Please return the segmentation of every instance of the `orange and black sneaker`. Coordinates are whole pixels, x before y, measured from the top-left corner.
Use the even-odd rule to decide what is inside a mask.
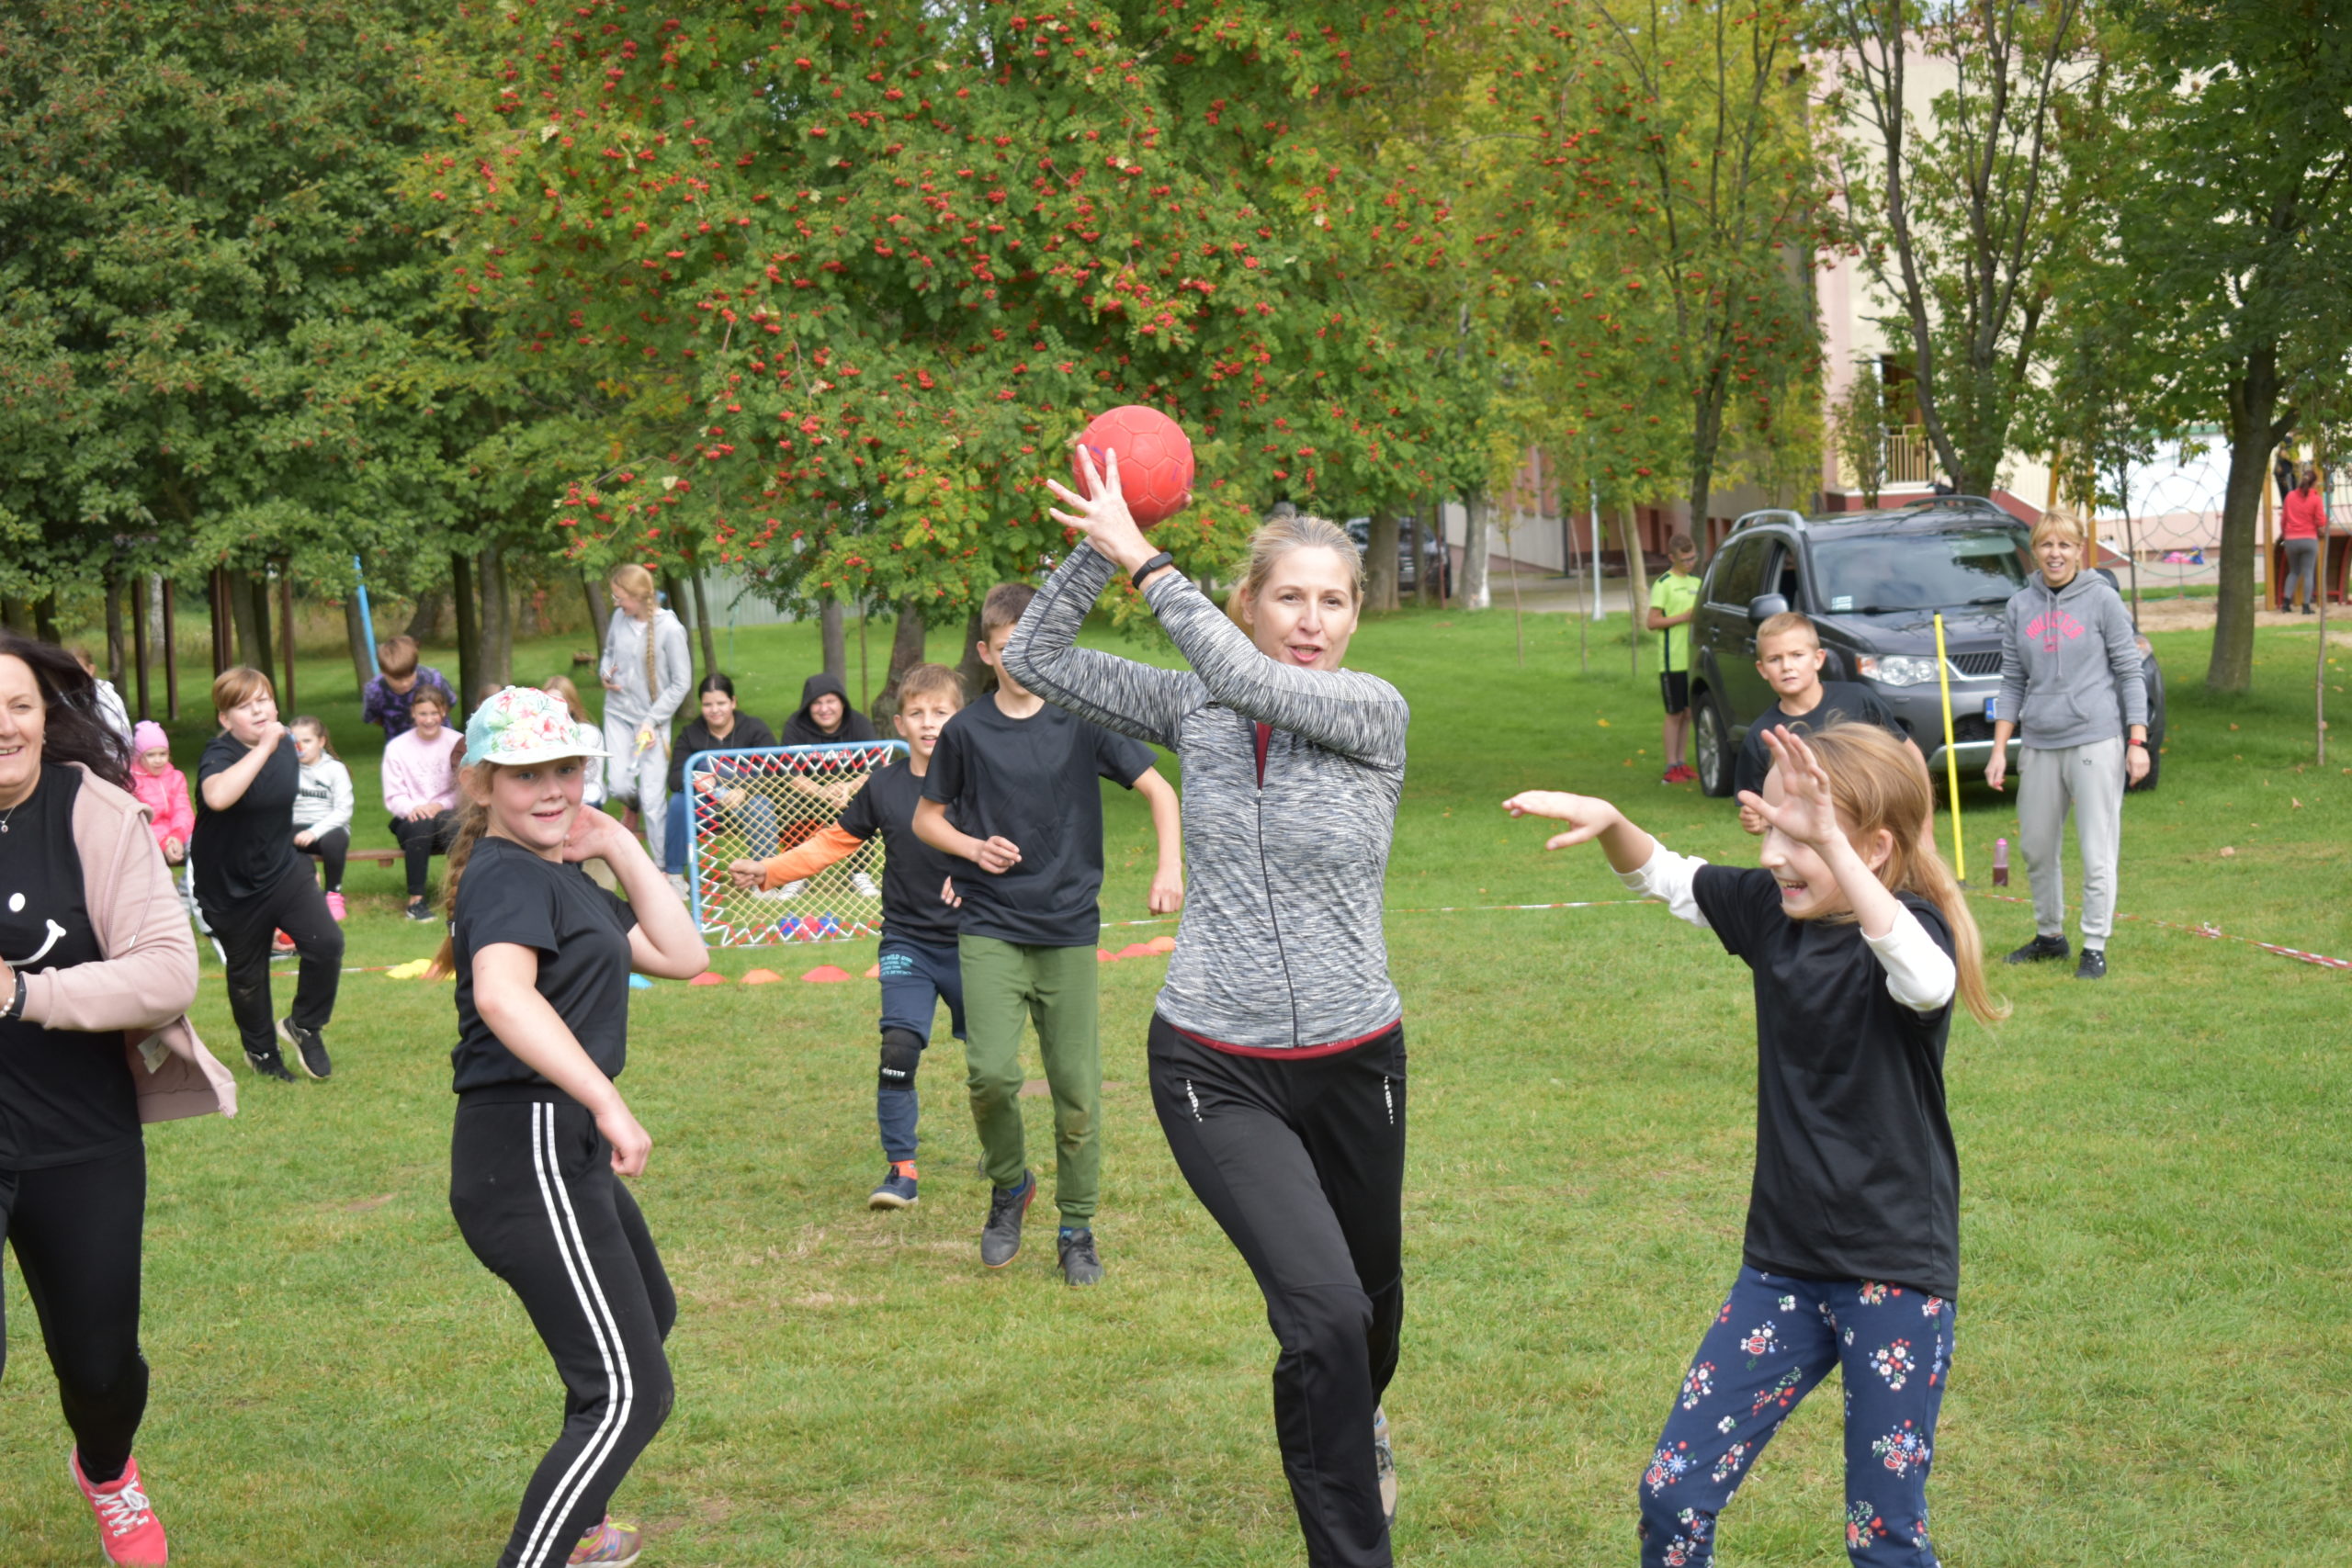
[[[880,1184],[869,1194],[868,1208],[877,1210],[901,1210],[914,1206],[918,1200],[918,1174],[915,1162],[911,1160],[891,1162]]]

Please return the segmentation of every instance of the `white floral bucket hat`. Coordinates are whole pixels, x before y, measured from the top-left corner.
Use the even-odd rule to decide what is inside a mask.
[[[606,755],[597,732],[588,725],[574,723],[564,703],[551,694],[534,688],[509,685],[484,700],[466,722],[466,764],[493,763],[507,766],[526,766],[568,758],[600,758]]]

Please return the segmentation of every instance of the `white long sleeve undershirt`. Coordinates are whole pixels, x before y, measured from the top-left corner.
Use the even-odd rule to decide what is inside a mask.
[[[1890,930],[1881,937],[1860,934],[1886,974],[1888,994],[1900,1004],[1924,1016],[1932,1014],[1950,1003],[1956,990],[1957,970],[1953,959],[1936,944],[1910,908],[1901,907]],[[1662,900],[1675,916],[1701,929],[1712,929],[1695,897],[1695,876],[1704,859],[1679,854],[1654,841],[1654,853],[1641,868],[1618,875],[1629,891]]]

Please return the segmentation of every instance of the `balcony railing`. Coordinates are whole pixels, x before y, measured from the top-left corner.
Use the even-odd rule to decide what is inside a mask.
[[[1880,435],[1883,468],[1881,489],[1913,489],[1928,487],[1939,472],[1933,446],[1919,425],[1886,427]],[[1850,494],[1861,493],[1863,487],[1850,462],[1841,455],[1838,465],[1844,490]]]

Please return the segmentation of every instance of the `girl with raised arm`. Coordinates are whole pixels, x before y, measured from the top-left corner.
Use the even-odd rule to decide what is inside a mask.
[[[1182,765],[1186,876],[1183,924],[1148,1038],[1152,1100],[1181,1170],[1256,1276],[1280,1349],[1272,1378],[1278,1438],[1310,1562],[1320,1568],[1381,1568],[1388,1563],[1396,1484],[1381,1398],[1396,1365],[1402,1303],[1400,1228],[1407,1100],[1401,1003],[1388,976],[1382,923],[1384,877],[1405,768],[1408,705],[1388,682],[1341,667],[1362,608],[1361,558],[1344,531],[1317,517],[1282,517],[1260,529],[1227,616],[1146,539],[1125,505],[1113,453],[1102,473],[1087,459],[1088,496],[1051,484],[1065,509],[1051,513],[1086,536],[1040,592],[1004,649],[1004,664],[1020,682],[1075,714],[1176,752]],[[1173,672],[1073,646],[1081,622],[1114,570],[1127,571],[1193,669]]]
[[[455,977],[459,1041],[452,1052],[456,1109],[449,1202],[460,1233],[479,1258],[517,1294],[555,1363],[569,1395],[563,1428],[529,1483],[499,1568],[621,1567],[638,1561],[639,1532],[606,1517],[607,1500],[667,1417],[673,1391],[663,1347],[677,1304],[642,1213],[619,1179],[643,1172],[651,1141],[616,1088],[625,1063],[629,972],[684,980],[703,972],[708,953],[690,917],[648,853],[614,817],[581,807],[587,768],[603,749],[551,694],[511,686],[487,699],[467,723],[462,814],[449,864],[450,937],[435,964]],[[594,885],[579,863],[594,857],[610,865],[628,901]]]
[[[1756,1157],[1742,1267],[1688,1369],[1639,1488],[1644,1568],[1704,1568],[1713,1561],[1717,1518],[1793,1407],[1835,1367],[1844,1382],[1848,1553],[1864,1568],[1934,1568],[1924,1494],[1951,1359],[1958,1276],[1958,1164],[1945,1103],[1943,1060],[1955,995],[1986,1022],[2002,1015],[1984,987],[1981,942],[1960,890],[1924,830],[1933,804],[1929,780],[1905,745],[1872,725],[1840,721],[1807,739],[1787,728],[1766,732],[1773,762],[1762,792],[1740,795],[1765,823],[1758,870],[1720,868],[1667,850],[1602,799],[1536,790],[1510,797],[1505,810],[1567,822],[1547,849],[1596,840],[1625,885],[1714,935],[1752,970],[1758,1057]]]

